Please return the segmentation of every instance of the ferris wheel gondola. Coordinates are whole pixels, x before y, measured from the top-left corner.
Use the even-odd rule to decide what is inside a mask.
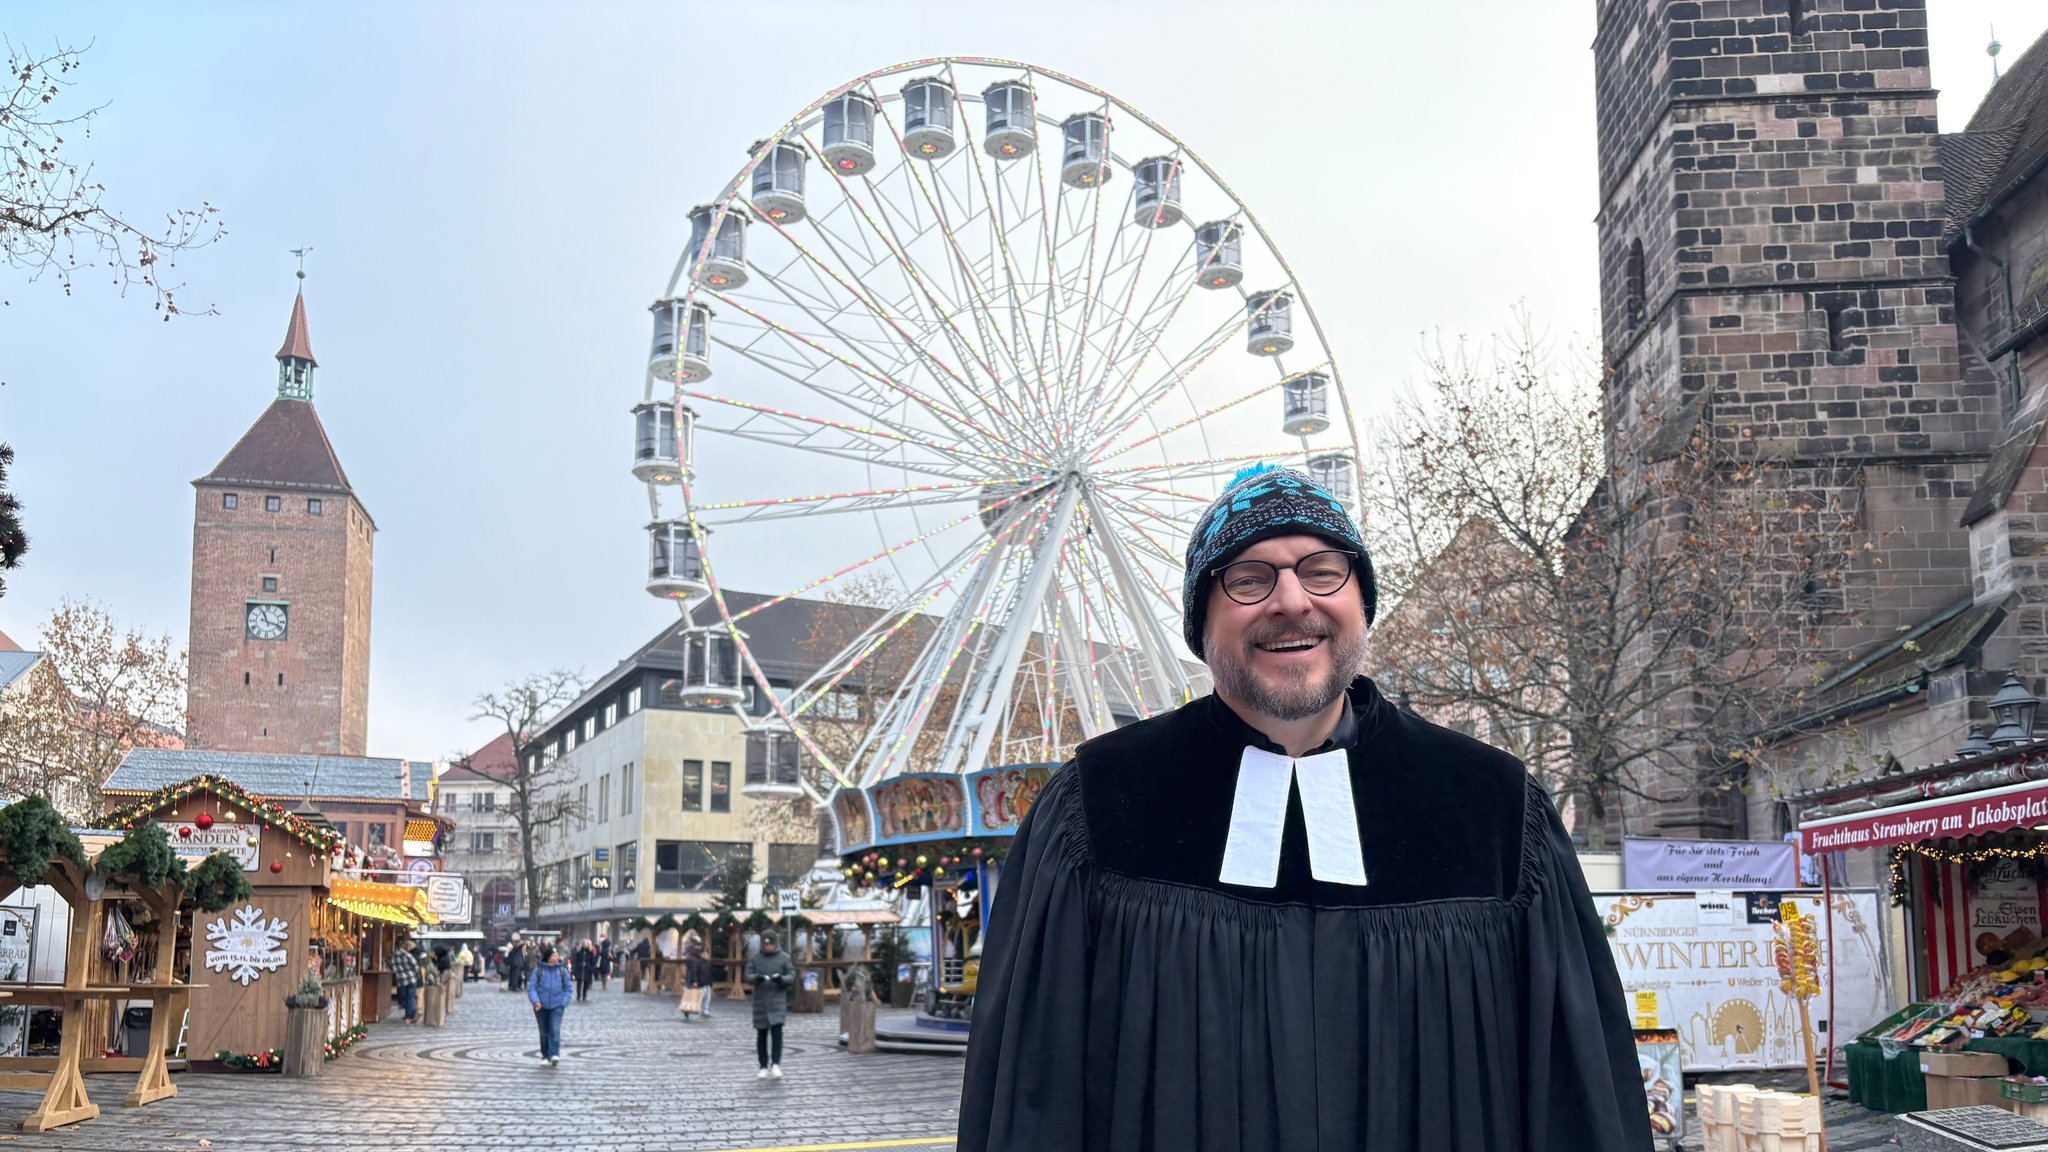
[[[737,707],[748,684],[767,715],[750,714],[744,793],[817,800],[909,773],[969,774],[994,765],[1059,761],[1081,740],[1126,720],[1165,711],[1208,689],[1206,674],[1179,642],[1180,559],[1192,521],[1229,475],[1252,461],[1294,462],[1350,500],[1360,459],[1347,393],[1304,289],[1250,211],[1185,142],[1108,92],[1040,67],[996,59],[912,61],[841,85],[747,148],[747,162],[718,195],[689,213],[690,239],[658,304],[644,402],[635,409],[635,465],[651,503],[649,593],[682,602],[691,618],[683,692],[695,703]],[[862,608],[796,686],[774,685],[748,640],[747,619],[784,601],[884,573],[889,595]],[[739,606],[721,592],[719,573],[772,553],[786,590]],[[858,742],[828,751],[817,736],[825,718],[844,718],[851,689],[864,691]]]

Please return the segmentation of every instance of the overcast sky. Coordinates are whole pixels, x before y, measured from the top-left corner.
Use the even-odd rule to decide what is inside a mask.
[[[1595,331],[1592,0],[1470,0],[1456,8],[1391,0],[1338,3],[928,3],[585,3],[10,5],[0,29],[18,46],[91,45],[71,101],[109,105],[76,153],[95,162],[111,206],[138,216],[206,199],[220,206],[230,237],[181,261],[182,301],[219,313],[161,324],[143,297],[120,298],[88,274],[70,299],[50,285],[0,285],[0,438],[13,443],[33,547],[0,603],[0,628],[26,644],[61,597],[96,599],[122,620],[185,640],[193,489],[275,394],[274,363],[294,289],[289,248],[312,244],[306,288],[322,418],[359,496],[377,521],[370,727],[371,753],[434,758],[490,738],[466,713],[478,690],[554,665],[602,673],[674,618],[644,591],[644,489],[628,475],[628,407],[640,398],[649,301],[660,293],[688,231],[684,211],[730,179],[748,146],[833,85],[900,60],[977,54],[1036,62],[1107,88],[1198,149],[1260,217],[1315,302],[1355,401],[1369,412],[1414,377],[1421,334],[1496,331],[1518,301],[1561,340]],[[1943,127],[1960,128],[1992,79],[1984,48],[1994,22],[2010,64],[2048,25],[2041,0],[1930,0]],[[772,582],[773,557],[761,557],[727,581],[748,588]]]

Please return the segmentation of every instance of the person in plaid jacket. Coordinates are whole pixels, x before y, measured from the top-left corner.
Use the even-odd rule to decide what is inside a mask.
[[[418,1018],[417,1007],[417,996],[421,975],[419,962],[413,950],[418,946],[414,940],[406,939],[394,950],[391,957],[391,967],[395,992],[407,1023],[416,1023]]]

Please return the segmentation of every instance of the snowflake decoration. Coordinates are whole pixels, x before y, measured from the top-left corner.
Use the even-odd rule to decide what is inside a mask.
[[[235,911],[232,925],[225,919],[217,920],[207,926],[207,939],[217,947],[208,950],[205,959],[207,969],[217,972],[227,971],[230,977],[246,987],[264,971],[274,971],[285,966],[287,959],[284,944],[288,934],[288,926],[282,918],[271,918],[266,924],[261,910],[251,904]]]

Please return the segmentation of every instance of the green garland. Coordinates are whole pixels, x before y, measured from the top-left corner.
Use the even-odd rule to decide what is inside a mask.
[[[337,1057],[363,1038],[367,1033],[367,1025],[358,1023],[339,1036],[324,1043],[323,1048],[328,1060]]]
[[[264,826],[292,835],[321,853],[329,853],[343,843],[341,836],[333,830],[316,826],[298,817],[279,805],[252,795],[230,780],[209,774],[203,774],[180,783],[164,787],[109,814],[106,818],[108,826],[131,829],[195,794],[209,792],[235,808],[248,811],[251,819]]]
[[[274,1071],[282,1071],[282,1050],[275,1048],[238,1054],[224,1049],[217,1051],[215,1059],[227,1067],[241,1070]]]
[[[237,860],[221,853],[210,854],[200,865],[184,874],[183,884],[186,897],[200,909],[209,913],[219,912],[232,905],[248,899],[253,891]]]
[[[139,883],[140,887],[154,889],[175,878],[182,882],[185,870],[182,862],[171,848],[168,835],[161,824],[151,823],[127,831],[121,840],[105,849],[95,862],[95,870],[105,879],[119,878]]]
[[[66,822],[42,796],[31,796],[0,809],[0,866],[25,886],[38,884],[58,857],[69,859],[83,871],[86,864],[83,846]]]

